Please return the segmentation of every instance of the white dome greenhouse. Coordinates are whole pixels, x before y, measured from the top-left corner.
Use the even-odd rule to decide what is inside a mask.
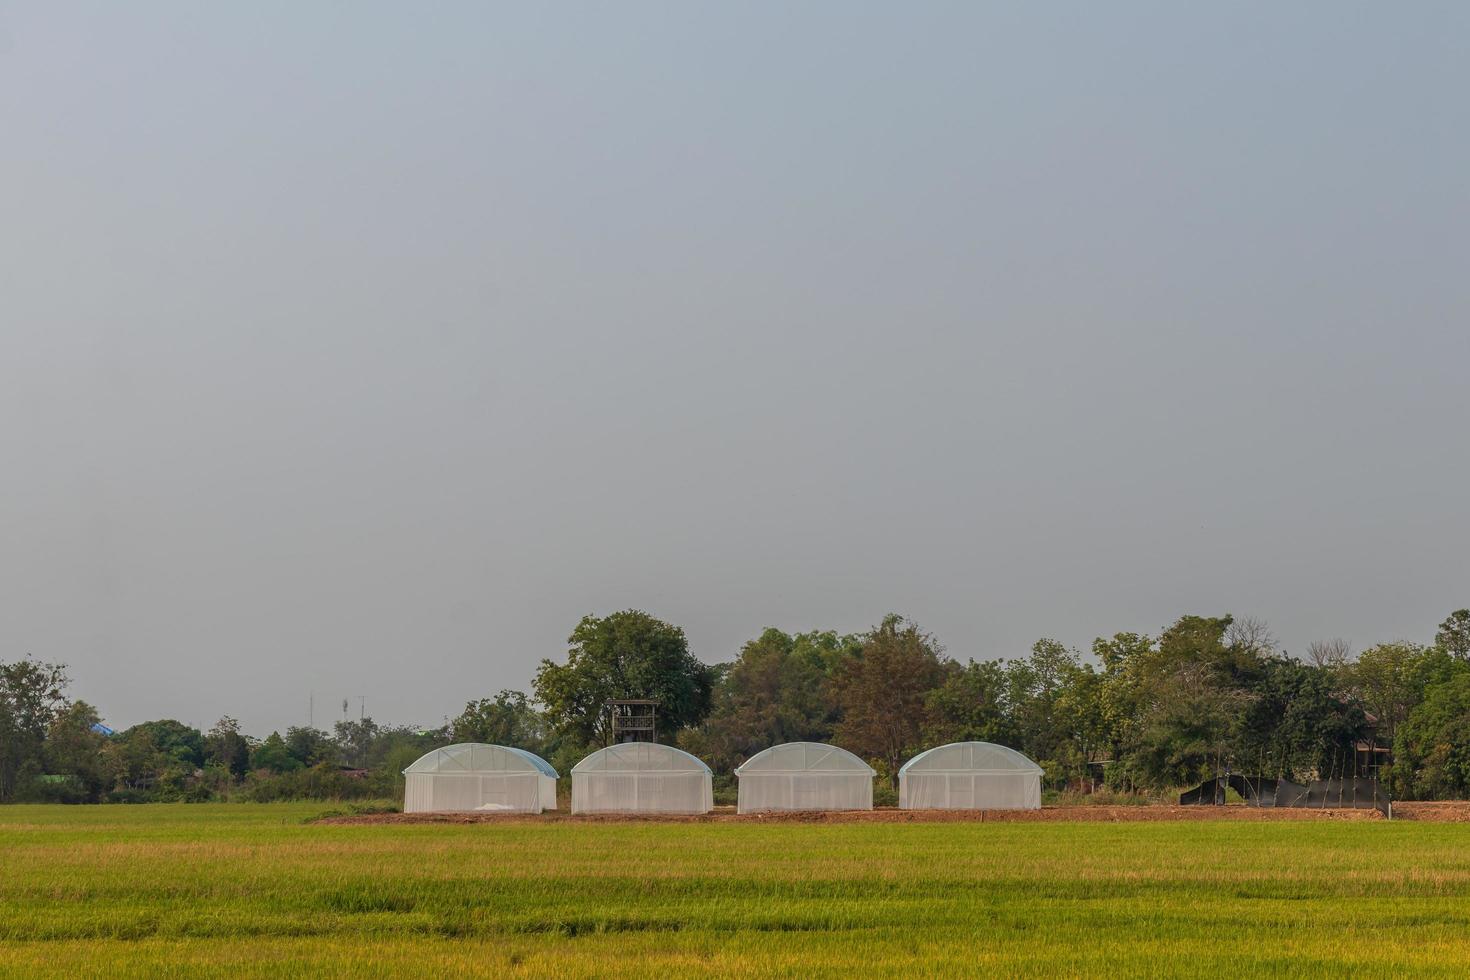
[[[851,752],[831,745],[806,742],[793,742],[774,746],[758,753],[734,771],[739,780],[738,812],[820,810],[872,810],[874,770]]]
[[[957,742],[930,749],[909,760],[900,770],[899,807],[906,809],[1039,809],[1041,804],[1040,778],[1043,772],[1036,763],[1013,749],[988,742]]]
[[[430,751],[405,769],[405,812],[483,811],[538,812],[556,808],[556,771],[548,762],[533,753],[517,748],[481,743],[460,743]]]
[[[649,742],[630,742],[613,745],[588,755],[572,769],[572,813],[612,813],[645,812],[689,814],[707,813],[713,806],[711,770],[700,759],[670,746]]]

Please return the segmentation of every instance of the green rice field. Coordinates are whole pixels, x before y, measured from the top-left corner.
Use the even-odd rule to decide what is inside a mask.
[[[0,808],[0,972],[7,976],[308,975],[674,976],[705,975],[849,976],[854,975],[1463,976],[1470,971],[1470,825],[1372,821],[1254,822],[780,823],[516,822],[341,826],[310,823],[323,805],[217,805]]]

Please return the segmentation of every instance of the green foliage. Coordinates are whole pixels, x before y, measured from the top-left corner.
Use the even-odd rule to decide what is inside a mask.
[[[237,719],[225,716],[218,721],[205,738],[205,764],[222,768],[238,780],[249,770],[251,749],[250,741],[241,733]]]
[[[1470,661],[1470,609],[1461,609],[1453,612],[1440,625],[1435,637],[1435,645],[1457,659],[1463,661]]]
[[[326,763],[336,764],[340,756],[340,749],[327,733],[314,727],[292,726],[287,731],[284,740],[287,749],[293,758],[303,767],[310,768]]]
[[[374,779],[351,774],[329,765],[321,765],[307,769],[298,768],[288,771],[251,773],[234,798],[243,801],[259,803],[304,800],[352,800],[375,799],[387,796],[384,785],[385,777]]]
[[[1328,671],[1284,658],[1272,658],[1261,662],[1258,680],[1252,686],[1230,754],[1235,765],[1257,774],[1304,780],[1317,773],[1335,776],[1350,772],[1355,743],[1367,734],[1367,717],[1360,706],[1337,695]]]
[[[250,758],[250,767],[254,770],[263,770],[277,774],[296,770],[302,768],[302,762],[292,754],[285,741],[277,731],[273,733],[252,750]]]
[[[927,702],[930,694],[959,668],[944,656],[936,640],[912,622],[892,613],[861,639],[860,653],[842,661],[835,674],[833,686],[842,717],[833,735],[836,743],[877,764],[895,786],[900,765],[923,747],[923,732],[927,716]]]
[[[746,643],[715,689],[713,709],[705,726],[681,737],[681,744],[719,770],[729,770],[768,746],[791,741],[830,741],[840,713],[830,691],[833,673],[846,658],[856,656],[861,645],[857,637],[842,637],[833,632],[815,631],[793,636],[770,627],[757,638]]]
[[[1062,781],[1075,774],[1075,766],[1067,766],[1071,733],[1060,716],[1061,710],[1076,711],[1082,707],[1075,699],[1062,703],[1064,696],[1078,684],[1084,672],[1078,655],[1057,641],[1043,638],[1034,643],[1029,657],[1011,662],[1006,669],[1007,699],[1010,709],[1013,747],[1042,764],[1052,763],[1050,770],[1053,780]]]
[[[380,735],[380,728],[371,717],[365,717],[358,720],[347,720],[336,722],[334,726],[334,741],[338,748],[342,763],[350,767],[361,768],[369,765],[374,746]]]
[[[1156,790],[1194,783],[1235,763],[1254,765],[1259,761],[1259,746],[1240,743],[1245,712],[1260,695],[1255,689],[1265,676],[1264,662],[1277,655],[1263,625],[1251,620],[1236,621],[1233,616],[1211,617],[1185,615],[1163,631],[1155,643],[1135,634],[1119,634],[1093,644],[1104,670],[1098,681],[1096,715],[1090,719],[1092,732],[1112,741],[1113,764],[1106,773],[1109,784],[1118,789],[1142,788]]]
[[[41,772],[46,735],[53,721],[66,702],[64,691],[68,682],[63,665],[41,662],[29,656],[13,662],[0,662],[0,803],[14,799],[19,786]]]
[[[61,710],[53,719],[46,738],[44,757],[46,772],[73,780],[80,793],[79,802],[96,802],[114,786],[121,762],[115,747],[107,737],[94,730],[100,719],[95,709],[84,701],[76,701]]]
[[[375,791],[382,795],[393,795],[401,799],[403,791],[402,769],[431,749],[447,744],[452,740],[444,730],[421,731],[407,726],[380,726],[369,717],[355,721],[340,722],[334,725],[336,757],[350,767],[369,770]]]
[[[962,668],[955,671],[927,695],[924,740],[935,745],[958,741],[985,741],[1014,746],[1018,738],[1012,713],[1011,698],[1013,687],[1003,661],[970,661]]]
[[[544,719],[522,692],[502,689],[493,699],[481,699],[467,703],[465,709],[449,726],[449,737],[455,742],[478,742],[516,747],[540,754],[545,753],[546,735]]]
[[[537,699],[546,706],[547,718],[557,739],[588,745],[606,742],[609,722],[604,704],[611,699],[650,699],[658,702],[659,737],[668,742],[677,731],[700,724],[710,712],[715,671],[691,656],[683,630],[634,609],[603,617],[585,616],[570,635],[567,664],[543,660],[533,682]]]
[[[1304,663],[1279,652],[1263,623],[1231,616],[1182,616],[1157,636],[1121,632],[1092,642],[1090,662],[1058,641],[1041,638],[1020,658],[952,662],[929,633],[895,615],[861,636],[768,629],[744,645],[733,662],[711,669],[691,657],[682,631],[636,610],[583,620],[572,634],[566,664],[543,662],[535,680],[544,716],[524,693],[508,690],[469,702],[454,721],[433,730],[378,725],[371,717],[339,722],[331,733],[294,726],[257,744],[226,716],[206,734],[172,719],[143,722],[110,739],[93,731],[99,713],[86,703],[67,704],[63,668],[29,659],[0,666],[0,786],[7,800],[114,801],[402,797],[402,770],[429,749],[458,740],[522,746],[545,756],[564,774],[604,741],[606,699],[645,696],[660,702],[660,734],[711,763],[722,788],[739,762],[776,743],[804,740],[835,742],[869,759],[887,786],[913,753],[943,742],[975,739],[1013,746],[1041,764],[1048,792],[1093,791],[1100,775],[1109,793],[1163,795],[1223,770],[1302,779],[1348,774],[1355,765],[1359,741],[1393,746],[1398,759],[1380,772],[1400,799],[1470,794],[1470,662],[1464,654],[1470,614],[1460,609],[1441,623],[1432,646],[1401,642],[1372,646],[1352,661],[1347,641],[1319,645]]]
[[[1458,660],[1439,681],[1429,684],[1422,701],[1413,708],[1399,730],[1395,742],[1394,789],[1400,796],[1412,799],[1465,798],[1470,795],[1470,665]]]
[[[1396,743],[1399,730],[1423,698],[1429,685],[1447,678],[1455,666],[1450,653],[1436,647],[1427,648],[1410,642],[1380,644],[1363,651],[1356,662],[1349,664],[1340,672],[1346,693],[1355,698],[1374,719],[1385,742],[1391,745]]]
[[[200,730],[171,719],[140,723],[121,733],[120,739],[125,742],[146,736],[150,745],[171,763],[184,768],[193,769],[203,766],[205,761],[204,737]]]

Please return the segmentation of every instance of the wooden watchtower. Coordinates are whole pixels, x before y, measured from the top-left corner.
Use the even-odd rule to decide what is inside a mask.
[[[656,742],[655,717],[657,702],[652,700],[636,699],[607,700],[606,705],[610,717],[609,736],[611,744],[630,742]]]

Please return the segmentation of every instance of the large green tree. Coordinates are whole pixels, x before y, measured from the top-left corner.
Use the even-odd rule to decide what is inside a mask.
[[[1447,675],[1429,686],[1422,701],[1414,707],[1399,729],[1395,744],[1395,760],[1393,768],[1393,790],[1400,796],[1423,799],[1440,798],[1462,799],[1470,794],[1470,666],[1457,661]]]
[[[534,681],[535,698],[545,706],[547,718],[557,739],[584,746],[602,743],[609,735],[606,702],[613,699],[648,699],[658,702],[657,717],[659,740],[672,741],[680,729],[700,724],[710,712],[715,671],[692,656],[683,630],[639,610],[626,610],[603,617],[585,616],[571,633],[566,664],[542,660]]]
[[[1011,685],[1003,661],[969,661],[963,668],[956,670],[926,696],[925,741],[936,745],[956,741],[985,741],[1011,746],[1016,744],[1017,738],[1011,715],[1010,695]]]
[[[468,702],[463,712],[449,724],[449,735],[456,742],[478,742],[516,747],[540,754],[545,752],[545,731],[543,718],[523,692],[502,689],[495,697]]]
[[[1156,650],[1154,640],[1148,635],[1122,631],[1107,638],[1097,637],[1092,644],[1092,653],[1101,666],[1095,690],[1096,732],[1097,744],[1092,747],[1092,760],[1104,760],[1104,780],[1116,788],[1131,788],[1137,780],[1130,764],[1129,753],[1139,738],[1142,725],[1141,711],[1146,699],[1146,668],[1152,661]]]
[[[137,724],[121,733],[120,737],[124,742],[129,741],[145,733],[151,741],[152,748],[163,754],[170,762],[189,769],[201,767],[204,763],[204,735],[200,730],[172,719],[164,719]]]
[[[869,760],[876,761],[896,788],[901,764],[924,747],[923,732],[928,716],[928,699],[959,667],[943,655],[937,640],[914,623],[896,615],[889,615],[862,639],[860,654],[844,661],[836,674],[834,687],[843,717],[835,732],[836,743]]]
[[[42,662],[30,656],[13,662],[0,662],[0,802],[8,802],[14,798],[23,781],[41,772],[44,764],[44,749],[47,732],[58,713],[66,704],[65,691],[68,681],[64,665]]]
[[[1205,665],[1185,663],[1156,678],[1150,688],[1147,713],[1141,718],[1137,736],[1129,751],[1128,766],[1142,784],[1160,789],[1195,783],[1228,767],[1232,758],[1232,737],[1238,729],[1236,722],[1249,697],[1241,690],[1221,683]]]
[[[1451,656],[1443,650],[1403,641],[1375,645],[1363,651],[1356,661],[1342,668],[1342,682],[1347,693],[1361,702],[1374,719],[1379,733],[1385,742],[1392,744],[1400,727],[1423,699],[1428,684],[1445,676],[1452,665]]]
[[[159,749],[151,730],[136,727],[118,738],[116,744],[119,763],[119,780],[123,788],[141,793],[150,790],[157,782],[161,774],[169,768],[172,760]]]
[[[304,767],[308,768],[327,763],[335,763],[339,757],[339,750],[332,738],[326,732],[311,726],[293,726],[288,728],[284,738],[285,746],[292,756]]]
[[[1333,778],[1354,774],[1355,743],[1367,733],[1367,718],[1359,704],[1337,694],[1332,670],[1280,657],[1263,660],[1255,682],[1247,690],[1248,696],[1230,754],[1234,769],[1255,775],[1306,779],[1314,774]]]
[[[101,719],[96,710],[85,701],[74,701],[58,712],[50,724],[45,745],[45,760],[48,773],[74,778],[85,802],[96,802],[113,787],[122,764],[116,746],[97,729]]]
[[[290,751],[285,740],[278,732],[274,731],[252,750],[250,756],[250,768],[257,770],[264,770],[277,774],[302,769],[302,763]]]
[[[1260,679],[1263,662],[1275,652],[1265,625],[1249,619],[1237,623],[1233,616],[1209,617],[1187,614],[1164,630],[1155,643],[1128,633],[1093,645],[1104,665],[1100,694],[1101,708],[1117,742],[1118,758],[1108,775],[1110,781],[1161,789],[1193,782],[1232,764],[1243,712],[1252,699],[1251,686]]]
[[[1066,729],[1057,716],[1058,701],[1083,672],[1078,655],[1056,640],[1042,638],[1035,643],[1028,657],[1012,661],[1007,665],[1006,676],[1015,743],[1013,747],[1046,766],[1049,761],[1054,771],[1069,761],[1074,763]]]
[[[364,768],[370,765],[374,755],[375,746],[381,735],[381,728],[370,716],[354,720],[348,719],[334,723],[334,740],[343,763],[352,767]]]
[[[839,715],[829,689],[833,671],[858,649],[858,639],[823,630],[793,635],[769,627],[759,636],[745,644],[716,687],[712,712],[702,730],[690,734],[690,746],[719,771],[727,771],[768,746],[791,741],[829,741]]]
[[[1441,623],[1436,634],[1436,645],[1461,661],[1470,661],[1470,609],[1461,609],[1453,612]]]
[[[242,778],[250,769],[251,742],[240,730],[238,720],[224,715],[205,737],[205,753],[206,761],[225,770],[234,778]]]

